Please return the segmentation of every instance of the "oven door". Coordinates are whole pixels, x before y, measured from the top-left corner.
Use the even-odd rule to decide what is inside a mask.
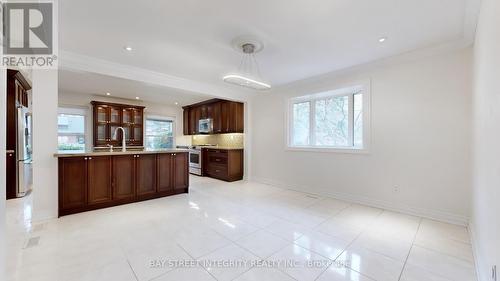
[[[195,150],[191,150],[189,153],[189,166],[195,168],[201,169],[201,151]]]

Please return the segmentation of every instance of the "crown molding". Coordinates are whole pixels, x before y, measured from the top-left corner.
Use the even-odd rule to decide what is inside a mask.
[[[141,82],[200,94],[212,97],[219,97],[229,99],[246,101],[252,92],[248,91],[244,91],[237,89],[223,87],[203,82],[188,79],[167,74],[142,68],[113,62],[97,58],[61,50],[59,54],[59,68],[65,70],[80,72],[88,72]]]

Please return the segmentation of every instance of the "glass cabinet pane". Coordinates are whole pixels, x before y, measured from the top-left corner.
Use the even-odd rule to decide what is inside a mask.
[[[130,127],[126,126],[122,127],[124,128],[125,135],[125,139],[126,141],[130,141]]]
[[[106,122],[108,121],[108,117],[107,115],[108,109],[107,107],[99,106],[97,108],[97,122],[107,123]]]
[[[142,127],[134,127],[134,140],[136,141],[140,141],[142,138]]]
[[[110,122],[113,123],[120,123],[120,109],[115,107],[110,107]]]
[[[106,141],[106,125],[97,125],[97,141]]]
[[[129,109],[123,109],[123,114],[122,119],[123,117],[123,123],[128,124],[132,122],[132,111]]]
[[[142,112],[139,110],[134,110],[134,124],[142,124],[143,120],[142,122]]]
[[[110,130],[111,138],[112,141],[117,141],[121,140],[121,130],[120,130],[116,131],[116,129],[120,126],[116,125],[113,125],[115,126],[110,126]],[[116,132],[116,136],[115,134],[115,130]]]

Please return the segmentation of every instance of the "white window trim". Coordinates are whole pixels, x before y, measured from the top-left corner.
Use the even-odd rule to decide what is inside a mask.
[[[364,81],[342,84],[334,85],[328,89],[321,91],[317,94],[307,95],[289,98],[286,104],[285,113],[286,111],[285,122],[285,151],[310,152],[323,152],[342,153],[365,154],[369,154],[371,145],[371,82],[369,79]],[[292,145],[293,127],[293,104],[302,101],[311,101],[310,109],[310,126],[314,126],[315,118],[314,106],[312,106],[312,102],[332,96],[342,96],[347,94],[350,92],[342,92],[343,89],[352,89],[356,87],[359,87],[363,89],[363,148],[347,147],[307,146],[300,146]],[[353,103],[352,94],[349,97],[349,108],[352,108]],[[310,143],[314,143],[314,134],[310,135]],[[350,110],[349,114],[350,121],[352,118],[353,110]],[[353,134],[351,125],[349,127],[349,135]],[[336,94],[331,94],[336,91],[340,91]]]
[[[146,120],[150,119],[166,121],[172,121],[173,125],[172,127],[173,133],[173,148],[176,148],[177,145],[176,140],[177,125],[176,118],[171,116],[167,116],[150,114],[146,114],[145,117],[144,128],[143,133],[144,147],[146,147]]]
[[[80,115],[84,116],[84,129],[85,149],[87,150],[91,150],[92,148],[92,138],[91,133],[90,135],[91,129],[88,127],[92,125],[91,124],[89,118],[90,116],[88,107],[75,106],[67,105],[59,105],[58,110],[58,115],[61,114],[76,115]],[[59,137],[59,133],[58,131],[58,135]]]

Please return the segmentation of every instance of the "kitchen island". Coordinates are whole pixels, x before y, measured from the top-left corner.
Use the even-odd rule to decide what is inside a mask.
[[[71,214],[135,202],[184,193],[188,193],[189,181],[189,171],[188,150],[178,149],[166,149],[164,150],[155,150],[101,151],[97,152],[91,151],[80,152],[58,153],[53,156],[58,157],[59,187],[59,216]]]

